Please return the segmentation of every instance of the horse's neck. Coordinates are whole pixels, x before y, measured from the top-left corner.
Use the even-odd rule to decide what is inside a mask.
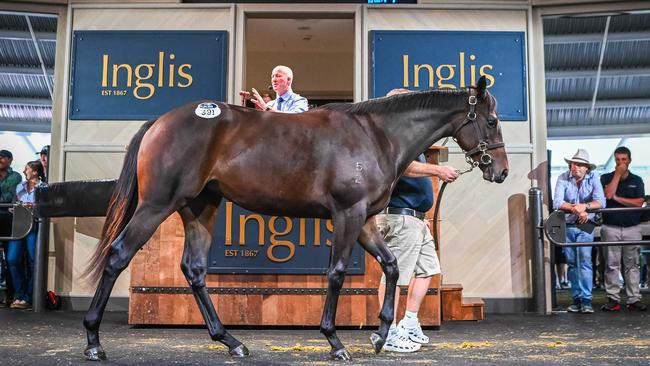
[[[386,128],[393,144],[395,148],[397,166],[404,168],[420,154],[427,150],[434,142],[444,137],[451,136],[453,129],[443,117],[449,115],[449,111],[432,110],[419,110],[398,115],[389,116],[385,116]]]

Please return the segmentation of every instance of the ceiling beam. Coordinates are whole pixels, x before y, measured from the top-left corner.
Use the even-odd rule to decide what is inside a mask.
[[[631,98],[629,99],[620,99],[598,100],[596,101],[595,108],[607,108],[630,107],[650,107],[650,98]],[[592,100],[578,100],[576,101],[547,101],[546,106],[546,110],[569,109],[590,109],[592,105]]]
[[[586,137],[595,138],[612,138],[650,136],[650,119],[644,123],[626,124],[598,125],[596,126],[574,126],[552,127],[547,127],[547,135],[549,139],[560,138],[582,138]]]
[[[603,38],[603,32],[597,33],[566,34],[560,35],[544,35],[544,45],[563,44],[588,43],[600,43]],[[607,40],[611,42],[644,41],[650,40],[650,31],[644,31],[640,32],[609,32]]]
[[[29,30],[22,31],[20,30],[0,30],[0,39],[13,40],[17,40],[33,42]],[[35,35],[38,40],[45,41],[56,41],[56,32],[35,32]]]
[[[28,132],[51,133],[51,121],[27,120],[18,120],[14,119],[0,118],[0,130],[5,131]]]
[[[30,98],[8,97],[4,97],[0,96],[0,104],[17,105],[45,106],[52,106],[52,102],[50,99],[42,98]]]
[[[546,79],[582,78],[596,78],[597,69],[584,69],[582,70],[556,70],[546,71],[545,74]],[[623,77],[630,76],[650,76],[650,68],[625,68],[623,69],[605,69],[601,71],[601,77],[604,78]]]
[[[14,66],[0,66],[0,75],[4,74],[7,75],[37,75],[42,76],[42,72],[41,68],[37,67],[30,67],[24,66],[26,67]],[[52,68],[46,68],[47,75],[53,75],[54,69]]]

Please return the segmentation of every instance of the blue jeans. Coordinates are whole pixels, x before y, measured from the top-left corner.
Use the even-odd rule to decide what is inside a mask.
[[[568,247],[562,248],[566,257],[568,266],[568,277],[571,284],[571,290],[574,303],[591,305],[592,297],[593,280],[592,259],[592,246],[585,247]],[[580,242],[594,242],[594,235],[583,231],[574,226],[567,226],[566,231],[567,242],[575,243]]]
[[[32,230],[27,236],[21,240],[14,240],[9,242],[8,246],[7,261],[7,265],[11,274],[11,279],[14,286],[14,298],[17,300],[23,300],[30,304],[32,303],[33,289],[33,277],[34,263],[38,226],[35,224]],[[26,263],[22,261],[26,250]]]

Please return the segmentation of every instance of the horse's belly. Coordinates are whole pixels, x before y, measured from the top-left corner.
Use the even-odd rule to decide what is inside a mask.
[[[329,218],[331,214],[329,210],[324,203],[313,199],[308,199],[298,194],[280,191],[270,192],[266,189],[253,189],[253,187],[238,187],[237,189],[221,186],[220,188],[225,198],[248,210],[263,214],[278,216],[303,217]]]

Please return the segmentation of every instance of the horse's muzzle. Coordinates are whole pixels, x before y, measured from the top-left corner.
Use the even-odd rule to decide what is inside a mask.
[[[490,182],[501,183],[505,180],[508,175],[508,169],[503,169],[500,173],[496,172],[495,171],[494,167],[490,166],[489,165],[488,169],[485,169],[483,176],[484,179]]]
[[[501,183],[505,180],[508,175],[508,169],[503,169],[500,174],[494,174],[494,179],[493,181],[497,183]]]

